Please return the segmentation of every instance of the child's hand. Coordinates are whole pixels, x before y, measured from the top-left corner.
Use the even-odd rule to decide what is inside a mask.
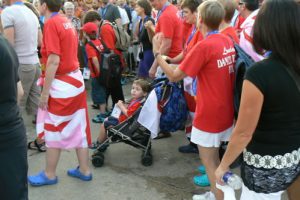
[[[123,101],[120,100],[116,103],[119,108],[121,108],[123,105]]]

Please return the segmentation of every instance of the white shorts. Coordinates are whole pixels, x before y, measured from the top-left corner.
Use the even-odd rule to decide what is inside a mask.
[[[281,200],[282,193],[285,191],[278,191],[280,192],[266,194],[262,193],[257,193],[248,189],[243,183],[241,196],[240,200]]]
[[[221,132],[217,133],[213,133],[202,131],[198,129],[193,126],[191,136],[191,141],[196,144],[203,147],[220,147],[221,141],[229,141],[229,139],[233,130],[233,124],[231,127]]]

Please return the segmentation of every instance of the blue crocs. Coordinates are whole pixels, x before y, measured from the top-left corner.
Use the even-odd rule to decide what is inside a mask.
[[[90,173],[89,175],[85,175],[80,172],[79,167],[79,166],[75,169],[71,169],[67,171],[67,174],[72,177],[78,178],[84,181],[91,181],[92,179],[92,174]]]
[[[33,186],[37,186],[52,185],[57,183],[58,182],[58,178],[57,177],[53,179],[49,179],[46,175],[44,171],[43,171],[38,174],[33,176],[28,176],[28,182]]]
[[[206,169],[204,165],[201,165],[197,168],[198,170],[202,175],[206,174]]]
[[[210,186],[210,184],[207,174],[203,175],[197,176],[194,176],[193,181],[194,179],[194,184],[195,184],[201,187],[205,187]]]

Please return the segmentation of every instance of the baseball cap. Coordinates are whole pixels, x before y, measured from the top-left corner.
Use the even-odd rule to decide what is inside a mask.
[[[97,33],[98,29],[98,28],[96,24],[92,22],[89,22],[85,24],[84,25],[81,29],[88,34]]]

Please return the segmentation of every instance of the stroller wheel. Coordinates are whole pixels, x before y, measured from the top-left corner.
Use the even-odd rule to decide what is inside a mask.
[[[145,156],[143,155],[141,162],[143,166],[151,166],[153,162],[153,158],[151,154],[149,153],[148,152]]]
[[[99,153],[93,155],[92,158],[92,163],[94,167],[102,167],[104,163],[104,156],[103,154],[99,152]]]

